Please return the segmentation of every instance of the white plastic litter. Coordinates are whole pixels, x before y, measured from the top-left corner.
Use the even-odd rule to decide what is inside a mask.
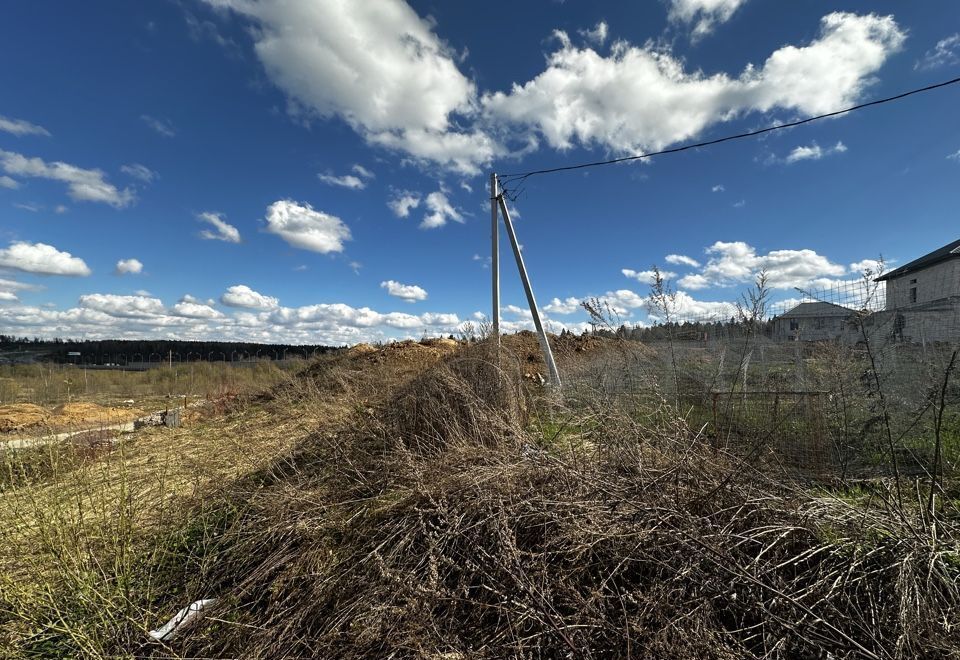
[[[157,630],[149,631],[148,635],[155,640],[163,642],[173,639],[178,633],[186,627],[199,616],[203,609],[214,604],[217,599],[201,599],[194,602],[180,610],[163,626]]]

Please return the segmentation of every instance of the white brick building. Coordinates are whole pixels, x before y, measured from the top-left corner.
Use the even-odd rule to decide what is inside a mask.
[[[827,341],[839,339],[844,333],[850,319],[855,312],[847,308],[827,302],[805,302],[797,305],[787,312],[773,319],[773,338],[777,341]]]
[[[886,287],[886,311],[877,315],[879,321],[885,321],[892,340],[916,343],[960,341],[960,239],[877,278],[877,282],[884,282]]]
[[[886,290],[886,309],[890,311],[905,308],[914,305],[939,301],[953,297],[960,297],[960,239],[877,278],[877,282],[885,282]]]

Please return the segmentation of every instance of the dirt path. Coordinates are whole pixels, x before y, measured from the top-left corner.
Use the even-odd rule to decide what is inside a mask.
[[[0,449],[7,449],[12,450],[23,449],[51,444],[63,441],[77,435],[94,432],[115,430],[121,432],[132,432],[135,427],[135,421],[106,425],[102,425],[94,428],[78,430],[10,440],[0,444]]]

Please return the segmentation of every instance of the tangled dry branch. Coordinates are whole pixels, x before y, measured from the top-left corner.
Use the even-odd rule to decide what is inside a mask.
[[[381,404],[357,410],[343,431],[318,435],[272,467],[237,486],[235,517],[209,549],[217,555],[190,584],[191,595],[219,594],[219,613],[170,652],[201,656],[366,658],[371,657],[480,658],[494,657],[885,658],[946,657],[960,648],[957,546],[953,520],[937,520],[935,533],[925,533],[920,511],[891,516],[882,497],[853,502],[808,490],[710,447],[667,406],[653,407],[584,394],[561,405],[531,390],[509,360],[495,361],[482,346],[460,353],[419,376]]]

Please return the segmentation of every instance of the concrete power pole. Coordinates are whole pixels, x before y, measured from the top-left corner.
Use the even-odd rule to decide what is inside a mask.
[[[546,333],[544,329],[530,280],[523,259],[506,203],[504,197],[502,193],[496,195],[496,200],[499,204],[499,208],[503,216],[504,222],[515,258],[528,303],[538,335],[548,372],[550,385],[558,389],[561,387],[561,380]],[[499,316],[499,279],[497,276],[495,291],[495,302]],[[497,191],[496,175],[492,175],[492,190]]]
[[[500,284],[499,261],[499,252],[498,191],[498,182],[496,173],[491,173],[490,183],[491,203],[491,262],[490,266],[492,278],[492,329],[496,349],[499,350],[500,344]]]

